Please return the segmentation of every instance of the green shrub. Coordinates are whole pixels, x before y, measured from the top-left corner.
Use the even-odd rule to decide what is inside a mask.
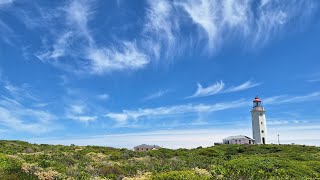
[[[196,171],[188,170],[190,171],[175,171],[167,172],[156,174],[154,174],[151,178],[151,179],[160,180],[208,180],[212,177],[209,175],[197,174]]]

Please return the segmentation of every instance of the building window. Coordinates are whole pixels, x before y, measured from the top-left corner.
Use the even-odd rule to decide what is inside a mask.
[[[264,133],[264,130],[260,131],[263,133]]]
[[[136,149],[139,150],[139,148]]]
[[[262,114],[264,113],[260,113],[260,116],[264,115]]]
[[[241,140],[239,140],[239,144],[241,144]]]
[[[263,124],[263,122],[260,123]]]

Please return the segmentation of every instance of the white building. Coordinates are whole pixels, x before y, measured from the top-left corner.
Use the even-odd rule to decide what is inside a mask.
[[[160,146],[155,145],[151,145],[141,144],[143,145],[135,146],[133,149],[133,150],[139,152],[143,152],[153,150],[157,150],[161,148]]]
[[[266,144],[267,140],[267,135],[266,122],[265,111],[262,105],[262,102],[260,98],[258,97],[256,97],[253,101],[253,108],[251,112],[252,116],[252,125],[253,139],[254,139],[256,144]]]
[[[223,144],[266,144],[267,142],[267,133],[266,122],[265,111],[262,105],[262,100],[258,97],[256,97],[253,101],[253,109],[251,110],[252,118],[252,125],[253,139],[243,135],[233,136],[228,137],[224,139],[223,140]]]
[[[243,135],[239,135],[237,136],[231,136],[223,139],[223,144],[254,144],[254,139],[252,139],[249,137]]]

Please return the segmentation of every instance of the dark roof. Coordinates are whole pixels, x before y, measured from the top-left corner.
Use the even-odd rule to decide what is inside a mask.
[[[237,136],[230,136],[226,138],[222,139],[225,140],[239,139],[246,139],[255,140],[251,138],[243,135],[239,135]]]

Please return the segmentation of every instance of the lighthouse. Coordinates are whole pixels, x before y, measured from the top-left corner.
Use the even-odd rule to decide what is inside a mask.
[[[257,96],[253,101],[253,109],[251,110],[252,118],[252,123],[253,139],[254,139],[256,144],[266,144],[267,140],[267,135],[266,122],[265,111],[262,105],[262,103],[261,99]]]

